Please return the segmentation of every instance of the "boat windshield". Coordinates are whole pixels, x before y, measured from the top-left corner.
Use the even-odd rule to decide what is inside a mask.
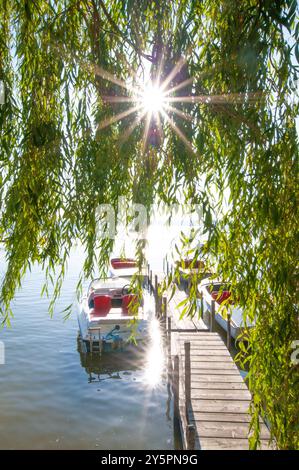
[[[109,277],[107,278],[103,278],[95,279],[91,282],[88,290],[89,292],[94,291],[101,289],[108,289],[121,288],[125,285],[128,284],[128,279],[126,279],[122,277]]]

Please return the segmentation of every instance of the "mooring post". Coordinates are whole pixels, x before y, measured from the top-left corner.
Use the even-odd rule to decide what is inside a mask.
[[[167,333],[168,351],[168,356],[171,363],[171,319],[170,315],[167,319]]]
[[[227,318],[227,348],[230,352],[231,346],[231,313],[228,313]]]
[[[189,411],[191,403],[191,368],[190,347],[190,341],[186,341],[184,342],[185,364],[185,411],[186,415],[187,423],[189,423]]]
[[[211,304],[211,308],[210,325],[210,332],[214,332],[215,330],[215,300],[212,300]]]
[[[186,436],[187,446],[187,450],[194,450],[195,446],[195,426],[192,424],[188,424],[186,430]]]
[[[159,314],[158,299],[158,277],[156,274],[154,277],[154,290],[155,308],[155,313],[157,318],[159,318]]]
[[[148,262],[147,264],[147,288],[149,292],[150,289],[150,266]]]
[[[167,367],[168,377],[168,381],[169,383],[171,379],[172,367],[172,363],[171,350],[172,352],[171,345],[171,339],[172,341],[171,334],[171,317],[168,317],[167,322]]]
[[[149,281],[149,291],[151,294],[153,289],[152,288],[152,270],[150,270]]]
[[[157,298],[158,292],[158,277],[156,274],[154,278],[154,282],[155,288],[154,286],[155,291],[155,295]]]
[[[203,296],[201,296],[201,308],[200,306],[201,310],[201,317],[203,320],[204,311]]]
[[[163,324],[166,331],[167,323],[167,297],[165,296],[163,296],[162,301],[163,320]]]
[[[179,357],[177,354],[174,358],[173,380],[173,392],[174,412],[174,420],[179,420]]]

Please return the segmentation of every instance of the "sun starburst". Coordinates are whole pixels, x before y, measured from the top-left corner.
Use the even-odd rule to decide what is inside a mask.
[[[181,109],[183,104],[195,105],[219,105],[238,104],[246,102],[256,102],[262,97],[262,92],[248,93],[238,93],[207,95],[209,94],[197,95],[192,94],[192,88],[195,81],[193,77],[187,77],[183,76],[182,81],[178,79],[181,69],[186,66],[186,60],[182,58],[176,64],[166,77],[161,81],[161,67],[158,68],[158,75],[155,80],[150,80],[147,84],[143,85],[134,86],[119,79],[99,67],[94,67],[94,73],[104,79],[118,85],[128,92],[128,96],[102,96],[103,101],[109,103],[127,103],[131,105],[129,108],[114,115],[106,119],[98,124],[98,129],[102,129],[128,117],[135,113],[136,117],[123,133],[120,137],[120,143],[124,142],[132,133],[137,126],[144,120],[145,124],[142,142],[142,148],[145,152],[148,144],[154,147],[159,147],[162,141],[162,128],[164,124],[168,125],[173,131],[182,141],[190,152],[194,153],[194,149],[192,143],[187,138],[175,122],[174,115],[192,123],[193,119],[191,115]],[[184,95],[187,86],[190,92]],[[179,109],[174,105],[179,104]]]

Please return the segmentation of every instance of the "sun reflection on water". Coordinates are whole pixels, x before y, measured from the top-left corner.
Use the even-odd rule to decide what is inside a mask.
[[[163,339],[160,324],[157,319],[153,319],[150,324],[150,342],[149,349],[146,356],[146,361],[145,365],[144,378],[145,383],[151,388],[155,388],[159,387],[162,383],[162,379],[165,365],[165,359],[163,347]]]

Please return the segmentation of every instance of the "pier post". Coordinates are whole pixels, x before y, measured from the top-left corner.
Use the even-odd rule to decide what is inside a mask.
[[[227,348],[230,352],[231,346],[231,313],[228,313],[227,318]]]
[[[174,411],[174,420],[177,421],[179,420],[179,415],[180,417],[179,410],[179,379],[180,381],[179,374],[179,356],[175,355],[174,359],[173,380],[173,391]]]
[[[167,319],[167,337],[168,355],[170,363],[171,363],[171,318],[170,315]]]
[[[162,301],[163,320],[163,324],[166,331],[167,323],[167,297],[165,296],[163,296]]]
[[[149,292],[150,289],[150,265],[151,264],[147,263],[147,288]]]
[[[155,275],[154,280],[155,297],[157,297],[158,293],[158,277],[159,276]]]
[[[210,325],[210,332],[214,332],[215,330],[215,300],[212,300],[211,304],[211,308]]]
[[[190,347],[190,341],[186,341],[184,342],[185,364],[185,410],[187,423],[189,423],[189,411],[191,403],[191,368]]]
[[[158,277],[156,274],[154,277],[154,291],[155,309],[155,314],[156,318],[159,318],[159,306],[158,289]]]
[[[186,428],[186,436],[187,446],[187,450],[194,450],[195,446],[195,426],[192,424],[188,424]]]
[[[168,382],[169,384],[171,380],[172,368],[172,360],[171,351],[172,353],[171,344],[171,317],[168,317],[167,322],[167,368],[168,378]]]

